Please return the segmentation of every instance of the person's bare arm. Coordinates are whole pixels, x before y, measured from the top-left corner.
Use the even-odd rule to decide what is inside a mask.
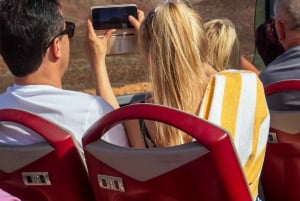
[[[107,102],[111,104],[113,108],[120,108],[115,95],[113,92],[107,71],[106,64],[105,60],[108,47],[109,39],[110,41],[112,35],[116,30],[113,29],[106,32],[103,38],[99,38],[96,34],[91,21],[88,17],[87,24],[87,35],[88,53],[90,58],[91,66],[94,74],[95,82],[96,94],[104,98]],[[144,12],[138,9],[138,19],[134,18],[133,16],[129,16],[129,20],[136,30],[138,31],[141,23],[144,19]]]
[[[137,13],[137,15],[138,19],[134,18],[136,17],[130,16],[128,18],[129,22],[130,22],[137,32],[139,29],[141,24],[145,17],[144,12],[142,10],[138,10]]]
[[[107,71],[105,60],[107,49],[108,44],[111,37],[115,30],[110,30],[105,34],[103,38],[99,38],[96,34],[93,27],[90,18],[87,21],[87,35],[88,33],[87,39],[88,51],[90,59],[91,65],[93,71],[96,84],[95,86],[97,95],[103,97],[107,102],[111,104],[114,109],[118,108],[120,107],[114,94],[112,89]],[[125,127],[128,139],[131,146],[137,148],[145,148],[145,146],[141,133],[138,120],[129,120],[122,123]],[[131,23],[135,23],[133,26],[137,29],[139,29],[140,24],[142,20],[140,21],[134,18],[135,19],[131,19]],[[139,19],[144,19],[143,13],[139,13]]]
[[[146,148],[145,143],[142,137],[142,134],[140,128],[139,121],[137,120],[130,120],[123,122],[123,123],[125,127],[129,143],[131,147],[138,148]]]
[[[95,81],[96,94],[100,96],[113,106],[111,107],[115,108],[119,108],[119,104],[118,103],[115,95],[113,92],[112,88],[107,71],[106,64],[105,60],[109,41],[110,40],[112,35],[115,31],[113,28],[113,30],[109,30],[105,33],[104,37],[100,38],[97,36],[94,30],[92,23],[90,19],[88,19],[87,22],[87,32],[88,36],[87,37],[88,51]]]
[[[252,71],[253,72],[257,74],[258,75],[260,74],[260,70],[258,69],[250,62],[244,57],[242,55],[241,60],[241,69],[246,70]]]

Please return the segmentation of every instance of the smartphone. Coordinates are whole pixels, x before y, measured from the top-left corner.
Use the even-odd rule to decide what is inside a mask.
[[[127,16],[131,15],[136,18],[137,18],[137,8],[136,4],[122,4],[120,5],[113,5],[99,6],[95,6],[91,7],[91,15],[94,29],[97,30],[120,29],[124,31],[124,29],[133,29],[133,27],[130,23]]]
[[[136,32],[134,28],[130,23],[128,19],[129,15],[133,16],[133,17],[137,18],[137,8],[136,4],[122,4],[118,5],[93,6],[91,6],[91,17],[94,29],[98,37],[103,37],[106,31],[110,29],[116,29],[116,31],[113,35],[110,43],[111,43],[107,54],[122,54],[131,52],[135,50],[136,46]]]

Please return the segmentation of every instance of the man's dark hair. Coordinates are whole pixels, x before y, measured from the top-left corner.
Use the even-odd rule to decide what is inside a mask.
[[[25,76],[36,71],[41,64],[44,55],[45,55],[47,48],[55,36],[63,30],[64,22],[60,9],[60,4],[58,0],[0,0],[0,52],[10,70],[15,76],[20,77]]]

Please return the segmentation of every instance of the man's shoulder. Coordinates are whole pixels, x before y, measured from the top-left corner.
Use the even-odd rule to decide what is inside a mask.
[[[84,104],[84,103],[91,102],[95,102],[95,104],[104,104],[108,103],[101,97],[96,95],[89,94],[84,92],[71,90],[64,89],[60,89],[55,92],[55,93],[47,95],[50,96],[59,96],[63,101],[63,99],[71,101],[70,103],[77,102]]]
[[[107,104],[105,100],[99,96],[89,94],[84,92],[62,89],[47,85],[26,85],[24,86],[14,85],[7,88],[6,92],[0,94],[0,99],[10,101],[20,101],[25,100],[28,102],[34,102],[38,103],[49,102],[55,102],[58,104],[62,104],[66,105],[69,104],[73,105],[80,104],[84,105],[85,104],[103,105]]]
[[[300,57],[300,46],[296,46],[287,50],[281,55],[279,56],[272,62],[260,73],[259,77],[264,84],[265,85],[274,82],[282,80],[291,79],[297,79],[300,75],[300,65],[299,61]]]
[[[296,46],[288,49],[283,53],[277,57],[268,65],[267,65],[266,69],[271,68],[269,67],[274,67],[284,65],[288,65],[292,63],[299,63],[300,53],[300,46]]]
[[[54,96],[59,95],[59,96],[63,95],[68,96],[77,96],[88,97],[92,97],[91,95],[84,93],[76,91],[69,90],[57,88],[50,85],[20,85],[14,84],[10,86],[9,86],[4,93],[0,94],[3,95],[15,94],[17,95],[26,98],[24,97],[41,96]]]

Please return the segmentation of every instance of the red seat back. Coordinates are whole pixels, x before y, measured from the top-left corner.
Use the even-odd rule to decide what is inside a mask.
[[[300,198],[300,193],[299,189],[300,183],[300,121],[299,123],[300,115],[300,111],[274,111],[270,111],[271,120],[269,140],[267,147],[265,159],[261,177],[261,181],[266,201],[298,201]],[[265,87],[266,96],[281,92],[292,90],[300,90],[300,80],[285,80],[287,81],[282,81],[271,84]]]
[[[13,122],[29,128],[44,138],[47,141],[31,145],[21,146],[0,145],[0,187],[8,192],[18,197],[23,201],[27,200],[34,201],[72,201],[93,200],[93,197],[85,166],[77,149],[74,144],[72,137],[67,131],[53,124],[48,121],[28,112],[14,109],[2,109],[0,112],[0,122],[4,121]]]
[[[226,131],[208,122],[193,115],[185,113],[181,111],[162,106],[147,104],[136,104],[122,107],[108,114],[96,122],[87,132],[83,140],[83,145],[91,183],[96,197],[96,201],[110,201],[115,200],[130,201],[136,201],[140,200],[147,201],[154,200],[187,201],[185,200],[194,201],[202,200],[211,201],[250,201],[251,197],[245,179],[230,138]],[[165,148],[137,149],[126,147],[119,147],[109,143],[99,140],[102,135],[113,126],[127,119],[147,119],[162,122],[173,126],[184,131],[197,140],[195,142],[173,147]]]

